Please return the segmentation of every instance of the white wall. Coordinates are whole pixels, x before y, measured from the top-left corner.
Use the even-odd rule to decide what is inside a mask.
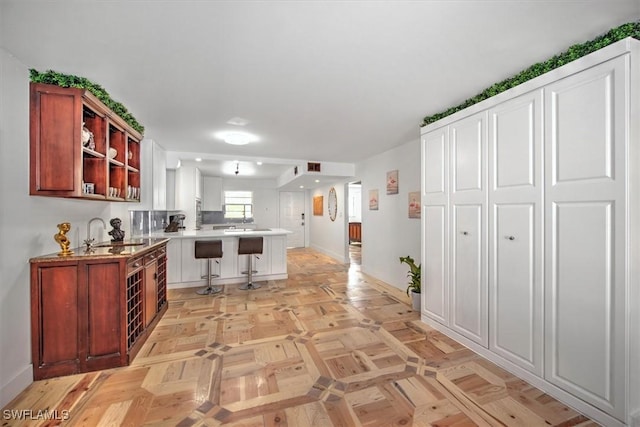
[[[32,382],[30,316],[30,268],[29,259],[41,255],[57,252],[61,249],[52,237],[57,233],[57,224],[64,221],[71,221],[72,227],[69,235],[75,248],[86,238],[86,224],[93,217],[101,217],[108,224],[108,219],[118,216],[123,220],[123,228],[129,237],[128,208],[135,208],[135,204],[74,200],[58,198],[29,196],[29,79],[28,66],[20,63],[4,49],[0,49],[0,198],[3,202],[0,206],[0,271],[2,275],[0,282],[0,407],[4,407],[8,402]],[[93,233],[97,240],[108,240],[110,236],[94,222]]]
[[[324,186],[310,191],[309,204],[307,207],[309,231],[309,246],[341,262],[348,262],[348,254],[346,251],[347,227],[346,223],[347,219],[347,200],[344,182],[339,182],[331,185]],[[330,220],[327,207],[329,192],[332,187],[336,189],[337,203],[337,212],[335,221]],[[318,216],[313,215],[313,197],[323,195],[323,216]]]
[[[420,191],[420,148],[417,128],[415,140],[356,164],[356,176],[362,182],[362,271],[387,283],[404,290],[407,285],[407,266],[399,263],[399,257],[409,255],[418,261],[421,257],[420,219],[408,219],[408,192]],[[399,194],[386,195],[386,173],[398,169]],[[379,196],[379,210],[369,210],[369,192],[377,188]]]

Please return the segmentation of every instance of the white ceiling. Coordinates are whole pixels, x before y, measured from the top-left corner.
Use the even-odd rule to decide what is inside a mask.
[[[29,68],[80,75],[100,84],[147,128],[144,134],[169,150],[212,157],[237,157],[247,160],[291,159],[353,163],[418,138],[422,118],[462,102],[490,85],[568,48],[572,44],[587,41],[618,25],[640,19],[640,0],[565,0],[327,1],[57,0],[0,0],[0,44]],[[246,146],[231,146],[214,137],[217,132],[242,128],[260,139]],[[250,121],[244,128],[225,123],[236,116]]]

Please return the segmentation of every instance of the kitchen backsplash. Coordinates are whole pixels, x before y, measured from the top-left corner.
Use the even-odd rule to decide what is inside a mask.
[[[130,215],[130,228],[132,236],[139,236],[159,231],[163,231],[169,223],[169,216],[174,214],[181,213],[181,211],[129,211]],[[221,224],[254,223],[252,218],[245,221],[241,219],[225,219],[222,211],[202,211],[202,225]]]
[[[169,222],[169,216],[181,212],[179,211],[129,211],[130,215],[130,228],[132,236],[138,236],[164,230]]]

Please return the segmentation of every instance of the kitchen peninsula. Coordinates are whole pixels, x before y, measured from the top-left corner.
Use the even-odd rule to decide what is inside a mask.
[[[198,230],[187,230],[176,232],[160,232],[152,233],[149,237],[170,239],[167,246],[167,288],[206,286],[206,280],[201,277],[206,276],[206,261],[194,258],[195,240],[222,240],[223,257],[213,263],[213,273],[220,276],[214,280],[216,284],[232,284],[246,282],[247,276],[241,272],[247,270],[248,255],[238,255],[238,239],[243,236],[264,237],[263,254],[255,256],[253,267],[257,272],[253,276],[255,281],[287,279],[287,235],[290,231],[278,228],[242,228],[239,224],[237,228]]]

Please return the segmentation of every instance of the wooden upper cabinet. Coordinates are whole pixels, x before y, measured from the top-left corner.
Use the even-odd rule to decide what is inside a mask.
[[[109,109],[88,90],[73,88],[64,88],[54,85],[30,83],[30,195],[83,198],[87,199],[117,201],[140,201],[140,153],[139,144],[143,136]],[[90,141],[83,140],[83,135],[88,135],[87,130],[92,135]]]

